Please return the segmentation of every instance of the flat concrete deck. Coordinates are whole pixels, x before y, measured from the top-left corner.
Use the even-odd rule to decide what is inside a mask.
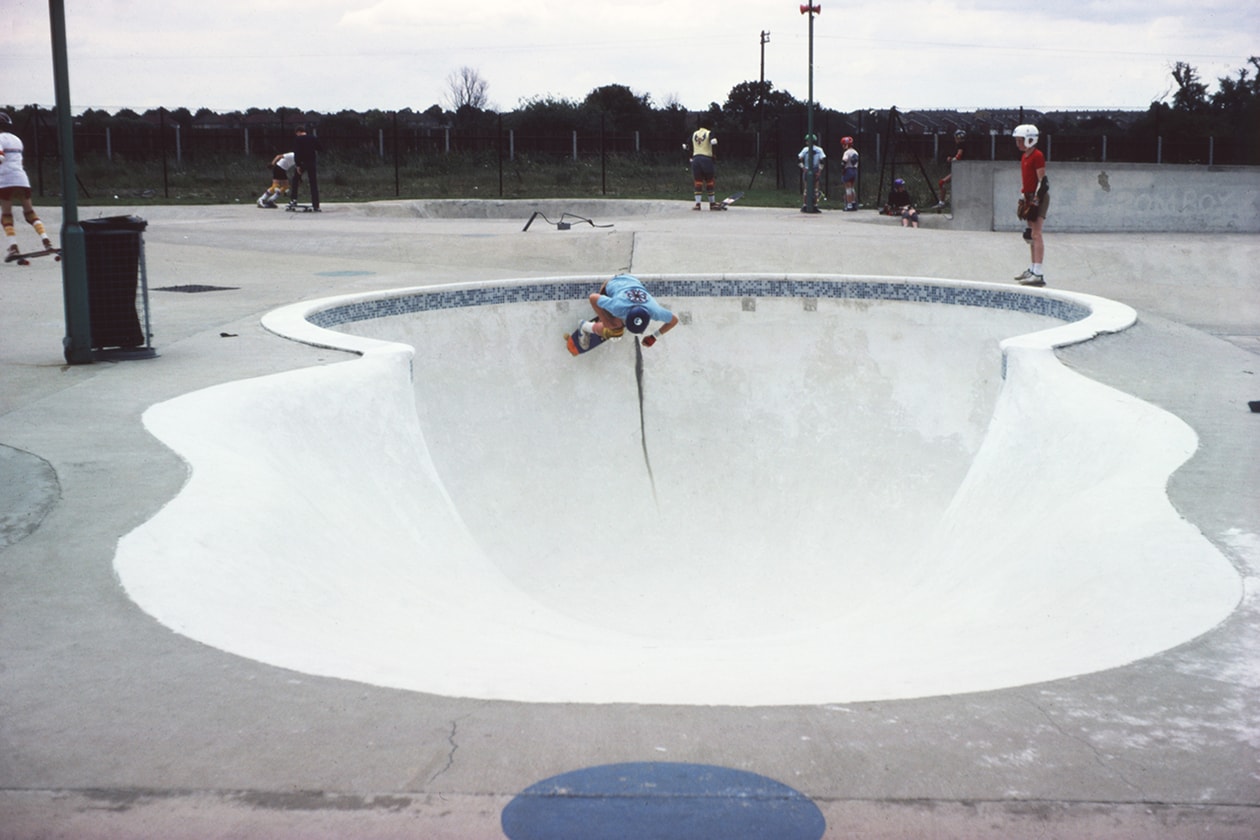
[[[0,838],[367,837],[502,838],[501,814],[515,796],[541,780],[590,767],[627,762],[676,762],[723,767],[768,777],[806,795],[826,817],[826,837],[903,838],[1251,838],[1260,833],[1260,514],[1260,418],[1246,404],[1260,398],[1260,247],[1254,238],[1228,235],[1057,234],[1047,225],[1047,276],[1051,286],[1114,298],[1139,311],[1135,328],[1059,352],[1068,366],[1175,413],[1197,432],[1201,449],[1168,483],[1173,505],[1236,565],[1243,597],[1236,612],[1213,631],[1163,654],[1099,674],[999,691],[901,701],[755,708],[511,703],[439,697],[315,677],[247,661],[178,636],[138,609],[122,592],[112,565],[115,544],[177,494],[187,477],[185,465],[142,428],[139,415],[150,405],[208,385],[343,359],[343,354],[284,341],[260,328],[259,317],[283,303],[338,293],[459,281],[578,274],[776,271],[934,276],[1002,282],[1024,268],[1028,250],[1017,234],[951,231],[939,216],[912,232],[867,212],[813,215],[738,206],[726,213],[691,213],[689,202],[626,206],[585,202],[539,204],[552,220],[566,209],[612,228],[523,226],[535,204],[462,211],[482,218],[423,217],[406,204],[326,205],[322,214],[291,214],[248,207],[118,207],[144,217],[157,359],[65,366],[60,349],[64,326],[59,266],[46,260],[0,272]],[[156,290],[191,283],[233,288],[187,294]]]

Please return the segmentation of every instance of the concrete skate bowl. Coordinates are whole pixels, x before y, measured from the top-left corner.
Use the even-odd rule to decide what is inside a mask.
[[[561,339],[587,313],[593,276],[406,289],[296,304],[266,315],[265,326],[292,339],[357,354],[348,361],[214,387],[151,407],[143,420],[191,469],[186,487],[157,516],[121,540],[115,565],[126,591],[141,607],[178,633],[240,655],[303,672],[450,696],[540,702],[767,705],[862,701],[988,690],[1117,667],[1183,643],[1218,624],[1238,604],[1242,585],[1232,566],[1169,505],[1164,484],[1197,447],[1194,433],[1177,417],[1065,369],[1051,348],[1129,327],[1132,309],[1089,296],[925,279],[731,275],[641,278],[684,322],[650,349],[629,337],[573,359]]]

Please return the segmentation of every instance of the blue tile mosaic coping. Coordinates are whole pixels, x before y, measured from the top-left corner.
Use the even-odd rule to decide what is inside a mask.
[[[806,279],[726,278],[696,279],[645,278],[645,282],[654,296],[665,301],[671,298],[756,297],[855,299],[958,305],[1013,311],[1046,316],[1065,322],[1079,321],[1090,315],[1090,309],[1082,304],[1021,290],[903,281],[810,278]],[[584,301],[600,282],[594,279],[556,281],[552,280],[529,284],[491,285],[453,289],[414,290],[398,296],[355,301],[330,307],[308,315],[309,323],[328,329],[349,323],[428,311],[489,305],[570,300]]]

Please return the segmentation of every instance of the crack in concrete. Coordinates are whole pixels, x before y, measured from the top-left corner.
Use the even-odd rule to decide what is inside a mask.
[[[1142,788],[1137,784],[1133,782],[1119,769],[1108,762],[1106,755],[1083,734],[1074,734],[1068,731],[1051,715],[1047,709],[1032,699],[1027,699],[1028,703],[1037,711],[1058,734],[1085,747],[1090,753],[1098,766],[1116,778],[1139,797],[1139,801],[1144,801],[1145,796]]]
[[[641,440],[644,461],[652,492],[653,500],[659,510],[659,501],[657,494],[654,476],[650,461],[649,450],[646,437],[645,413],[644,408],[644,366],[642,350],[639,337],[635,336],[635,372],[638,390],[638,400]]]
[[[450,731],[447,739],[450,749],[447,755],[447,760],[445,765],[431,776],[428,780],[430,784],[438,778],[448,772],[453,766],[455,758],[455,753],[459,750],[459,745],[456,739],[458,732],[458,727],[459,719],[451,721]]]

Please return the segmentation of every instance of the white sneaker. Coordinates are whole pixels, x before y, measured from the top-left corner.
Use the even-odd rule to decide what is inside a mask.
[[[1015,279],[1022,285],[1039,287],[1045,285],[1044,275],[1035,273],[1029,269]]]

